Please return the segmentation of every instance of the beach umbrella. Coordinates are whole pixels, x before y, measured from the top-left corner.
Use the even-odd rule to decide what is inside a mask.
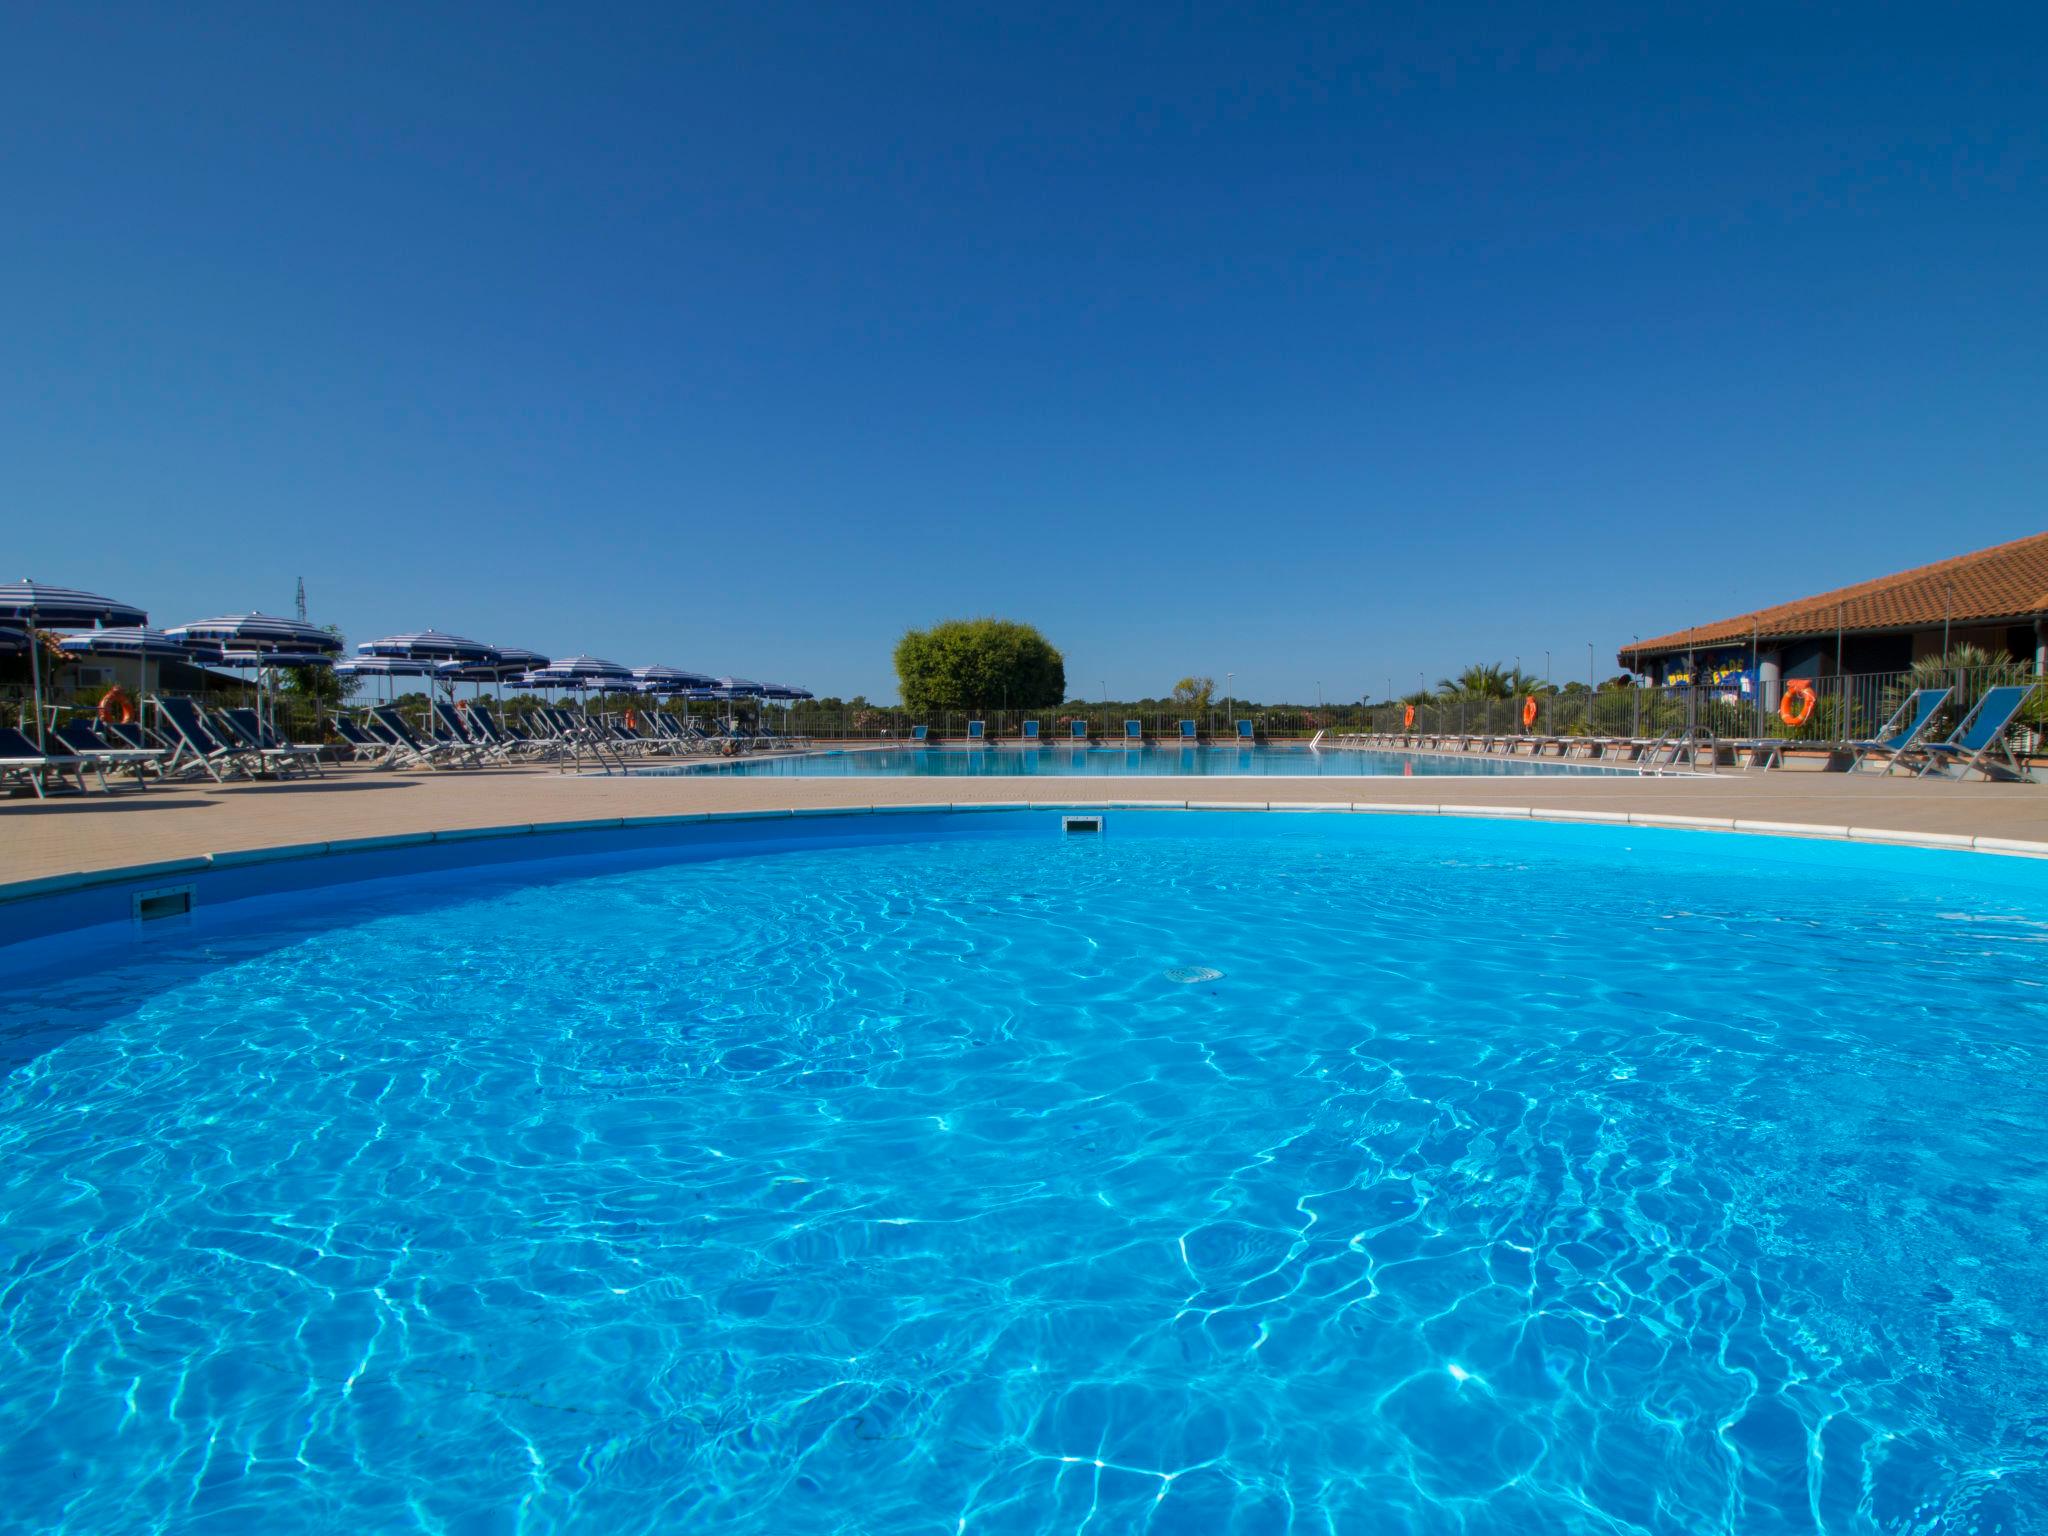
[[[360,655],[335,663],[334,670],[338,676],[356,679],[406,677],[434,678],[439,663],[401,657]]]
[[[758,699],[765,696],[765,685],[748,679],[731,677],[722,677],[715,680],[715,690],[718,696],[729,702],[748,697]],[[728,719],[732,718],[732,710],[728,708]]]
[[[479,694],[483,683],[498,683],[525,675],[538,667],[546,667],[549,659],[536,652],[513,648],[498,648],[494,659],[483,661],[450,660],[438,663],[434,674],[443,681],[451,684],[467,682],[479,685]]]
[[[200,642],[197,648],[168,632],[141,626],[124,626],[59,635],[57,644],[68,656],[137,659],[141,697],[137,702],[138,710],[149,698],[148,665],[151,660],[173,659],[191,662],[218,662],[221,654],[208,643]]]
[[[714,679],[706,675],[661,665],[653,665],[634,669],[637,689],[654,697],[690,699],[713,685]]]
[[[709,676],[667,666],[654,665],[633,669],[633,675],[642,691],[654,694],[671,695],[713,687],[716,681]]]
[[[469,668],[484,669],[499,666],[504,654],[497,647],[430,628],[424,631],[397,634],[357,645],[358,657],[379,657],[422,664],[427,669],[417,675],[428,677],[430,700],[435,682],[447,683],[452,700],[456,681],[476,680],[476,674],[458,670]],[[430,737],[439,733],[431,710],[425,726]],[[459,669],[452,672],[442,670],[445,666]]]
[[[311,655],[331,658],[343,652],[343,642],[331,632],[308,622],[255,612],[206,619],[171,627],[164,631],[189,645],[199,642],[244,655]]]
[[[256,672],[259,708],[264,704],[268,684],[279,667],[330,666],[344,649],[339,636],[306,621],[250,611],[195,621],[165,630],[194,649],[217,648],[220,654],[217,664]]]
[[[98,626],[139,626],[148,624],[146,611],[84,590],[52,586],[25,579],[18,583],[0,584],[0,622],[26,629],[65,629]],[[35,739],[40,747],[45,739],[41,713],[40,670],[40,648],[30,643]]]
[[[31,641],[27,630],[0,626],[0,655],[11,655],[24,654],[28,651]]]
[[[591,687],[631,687],[636,679],[631,670],[615,662],[592,656],[581,654],[554,660],[545,668],[536,670],[531,676],[545,680],[548,686],[572,688],[577,692],[581,705],[585,691]]]
[[[424,631],[389,636],[357,645],[357,653],[362,656],[384,656],[421,661],[493,664],[506,654],[498,648],[462,637],[430,629]]]

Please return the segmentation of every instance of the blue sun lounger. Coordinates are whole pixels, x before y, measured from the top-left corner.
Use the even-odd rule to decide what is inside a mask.
[[[985,745],[987,740],[985,722],[981,720],[969,720],[967,727],[967,742],[971,745]]]
[[[1958,782],[1974,767],[1990,779],[1994,760],[2002,756],[2004,768],[2018,780],[2027,780],[2029,771],[2013,756],[2005,733],[2038,684],[2027,684],[1989,687],[1946,741],[1924,743],[1919,750],[1926,757],[1918,775],[1923,777],[1940,767],[1945,775],[1947,766],[1954,763]]]
[[[1070,740],[1075,743],[1085,743],[1088,735],[1086,720],[1076,719],[1070,722]]]
[[[132,771],[140,788],[146,788],[146,771],[160,764],[166,754],[164,749],[130,746],[110,741],[101,734],[95,721],[89,716],[74,719],[57,727],[51,736],[63,749],[75,755],[96,771],[105,787],[105,771],[109,768]]]
[[[1040,722],[1035,719],[1028,719],[1022,722],[1021,739],[1025,744],[1036,744],[1040,738]]]
[[[80,792],[84,792],[83,759],[72,753],[53,753],[39,748],[22,732],[11,726],[0,726],[0,782],[13,777],[28,783],[39,800],[45,797],[45,774],[54,773],[61,783],[62,775],[67,772],[76,776]]]
[[[1197,728],[1197,722],[1191,719],[1183,719],[1178,722],[1179,726],[1179,740],[1182,745],[1190,746],[1198,744],[1199,738]]]
[[[919,724],[911,728],[910,739],[913,744],[919,746],[929,745],[929,725]]]
[[[1127,746],[1142,746],[1145,741],[1142,721],[1135,719],[1125,719],[1124,724],[1124,739]]]
[[[1239,719],[1235,721],[1236,734],[1239,745],[1246,746],[1254,745],[1256,741],[1256,730],[1254,721],[1249,719]]]
[[[1950,687],[1919,689],[1908,696],[1871,738],[1850,744],[1855,751],[1848,771],[1855,772],[1866,758],[1882,756],[1885,760],[1884,774],[1888,775],[1897,766],[1901,755],[1914,750],[1952,692]]]

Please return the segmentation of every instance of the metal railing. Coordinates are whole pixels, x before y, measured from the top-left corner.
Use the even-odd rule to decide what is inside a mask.
[[[1663,687],[1614,687],[1591,692],[1583,688],[1498,699],[1444,696],[1414,704],[1374,705],[1366,733],[1385,736],[1534,737],[1590,737],[1627,740],[1764,741],[1826,749],[1873,738],[1916,687],[1949,686],[1952,694],[1926,733],[1937,738],[1950,732],[1990,685],[2048,680],[2010,666],[1930,672],[1890,672],[1805,678],[1812,692],[1811,708],[1802,713],[1797,699],[1786,705],[1787,687],[1749,692],[1706,684]],[[2048,724],[2048,687],[2033,696],[2013,728],[2021,751],[2039,750]]]
[[[1320,730],[1333,736],[1584,737],[1646,741],[1766,740],[1819,749],[1868,738],[1878,731],[1913,687],[1948,684],[1954,693],[1928,734],[1945,735],[1989,685],[2030,680],[2028,670],[2012,665],[1941,674],[1892,672],[1812,677],[1813,708],[1796,726],[1780,714],[1781,689],[1768,694],[1703,684],[1665,687],[1572,688],[1502,699],[1440,694],[1411,707],[1400,703],[1306,707],[1213,706],[1193,712],[1158,703],[1067,705],[1052,709],[914,712],[897,708],[800,702],[792,706],[651,700],[637,695],[591,695],[583,704],[591,713],[666,710],[707,725],[730,714],[779,734],[842,742],[907,742],[920,724],[934,741],[965,742],[971,720],[980,719],[988,742],[1018,743],[1026,720],[1037,720],[1042,746],[1069,744],[1071,721],[1085,720],[1089,745],[1120,745],[1126,719],[1138,719],[1147,738],[1167,745],[1180,740],[1179,721],[1194,717],[1202,740],[1234,741],[1236,719],[1251,719],[1260,738],[1308,741]],[[339,704],[288,691],[268,696],[278,727],[297,742],[330,740],[328,721],[338,710],[353,713],[379,701],[366,694]],[[2035,695],[2015,726],[2016,750],[2040,753],[2048,727],[2048,686]],[[94,708],[100,688],[65,688],[60,681],[43,692],[46,723]],[[391,700],[426,735],[440,734],[423,693]],[[27,688],[0,689],[0,719],[25,720],[31,705]],[[255,689],[230,687],[195,696],[208,706],[253,704]],[[537,701],[515,696],[493,705],[516,722]]]

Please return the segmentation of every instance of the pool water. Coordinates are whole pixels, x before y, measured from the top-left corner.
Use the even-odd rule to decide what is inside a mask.
[[[2048,881],[2031,861],[1670,832],[1395,818],[1111,813],[1101,836],[1061,838],[1045,815],[971,817],[993,834],[799,848],[754,858],[592,857],[228,911],[56,978],[0,980],[0,1486],[0,1529],[79,1532],[2027,1532],[2047,1529]]]
[[[1239,777],[1378,776],[1517,776],[1600,775],[1618,771],[1595,763],[1347,749],[1311,749],[1305,746],[1125,747],[1099,745],[1085,748],[1067,746],[974,748],[962,747],[833,749],[794,755],[724,759],[633,767],[632,773],[662,776],[696,773],[719,773],[753,777],[970,777],[1007,776],[1066,777],[1209,776]]]

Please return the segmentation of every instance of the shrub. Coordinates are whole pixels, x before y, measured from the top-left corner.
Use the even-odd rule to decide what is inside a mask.
[[[991,618],[941,622],[928,630],[908,630],[896,646],[894,659],[905,709],[917,712],[1042,708],[1059,705],[1066,696],[1063,657],[1035,627]]]

